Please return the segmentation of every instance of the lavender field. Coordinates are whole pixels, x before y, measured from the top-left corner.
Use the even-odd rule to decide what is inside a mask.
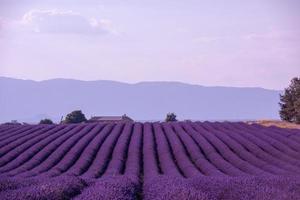
[[[176,199],[180,200],[189,199],[209,200],[226,199],[280,199],[293,200],[300,199],[300,130],[265,127],[257,125],[248,125],[244,123],[214,122],[183,122],[161,123],[103,123],[59,125],[0,125],[0,200],[15,199],[91,199]]]

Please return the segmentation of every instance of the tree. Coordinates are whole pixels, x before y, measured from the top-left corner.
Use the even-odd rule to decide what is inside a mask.
[[[39,124],[53,124],[53,121],[50,119],[47,118],[45,119],[40,120]]]
[[[177,117],[175,113],[168,113],[165,120],[167,122],[172,122],[177,121],[176,117]]]
[[[86,117],[85,116],[82,112],[81,110],[76,110],[74,111],[73,111],[67,115],[64,121],[64,123],[79,123],[87,121]]]
[[[286,121],[300,124],[300,77],[298,78],[296,77],[291,80],[291,83],[288,88],[285,89],[283,95],[280,95],[280,102],[279,104],[281,108],[280,112],[280,116],[282,120]]]

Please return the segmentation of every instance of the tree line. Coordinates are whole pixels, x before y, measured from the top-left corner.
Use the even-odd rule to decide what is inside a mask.
[[[81,110],[76,110],[66,115],[65,119],[60,122],[62,124],[79,123],[83,123],[87,121],[87,119]],[[165,121],[168,122],[177,121],[177,117],[175,113],[168,113],[166,116]],[[54,124],[54,122],[50,119],[47,118],[45,119],[40,120],[39,124]]]

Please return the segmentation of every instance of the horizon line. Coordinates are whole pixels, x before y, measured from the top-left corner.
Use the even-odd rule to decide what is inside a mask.
[[[53,78],[41,80],[29,79],[12,77],[4,76],[2,76],[0,74],[0,78],[12,79],[17,80],[27,81],[38,82],[42,82],[60,80],[74,81],[87,82],[101,82],[99,81],[108,82],[113,82],[123,84],[131,85],[135,85],[147,83],[172,83],[181,84],[185,85],[202,87],[215,88],[227,88],[246,89],[262,89],[266,90],[279,91],[281,92],[285,89],[266,88],[262,86],[252,86],[254,87],[248,86],[232,86],[212,85],[205,85],[193,83],[189,83],[181,81],[174,81],[162,80],[156,81],[158,80],[148,81],[129,82],[114,80],[101,79],[91,80],[87,80],[72,78],[60,78],[62,77],[57,78]]]

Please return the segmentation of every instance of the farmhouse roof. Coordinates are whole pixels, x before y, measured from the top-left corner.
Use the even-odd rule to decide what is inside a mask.
[[[95,116],[91,117],[90,121],[89,119],[90,122],[103,121],[134,121],[131,118],[126,115],[121,115],[123,116]]]

